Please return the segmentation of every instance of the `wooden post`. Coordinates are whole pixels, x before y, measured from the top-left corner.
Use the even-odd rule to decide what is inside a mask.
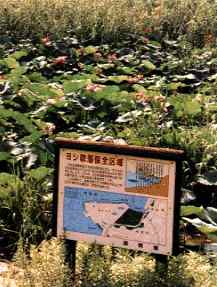
[[[59,156],[60,150],[58,146],[56,144],[55,149],[55,163],[54,184],[53,200],[52,215],[52,235],[56,237],[57,237],[57,226],[58,206],[58,192],[59,172]],[[74,282],[76,277],[75,278],[76,272],[76,248],[77,242],[72,240],[64,239],[65,255],[65,261],[68,265],[71,271],[72,282]]]
[[[160,276],[162,278],[166,278],[168,274],[168,256],[157,254],[156,256],[155,254],[156,266],[156,271]]]
[[[73,282],[75,282],[76,276],[76,248],[77,242],[72,240],[67,240],[66,238],[65,243],[65,260],[69,267],[71,271],[72,281]]]

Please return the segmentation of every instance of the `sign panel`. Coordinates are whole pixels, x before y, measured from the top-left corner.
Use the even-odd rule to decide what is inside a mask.
[[[59,157],[58,186],[57,234],[60,237],[77,241],[85,241],[90,243],[105,244],[153,253],[169,255],[172,254],[173,242],[175,187],[176,161],[137,156],[99,152],[66,148],[60,148]]]

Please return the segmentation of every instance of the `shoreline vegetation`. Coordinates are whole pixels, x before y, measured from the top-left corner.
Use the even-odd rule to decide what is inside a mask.
[[[63,0],[0,0],[0,33],[1,37],[8,37],[13,41],[26,38],[39,38],[48,34],[56,38],[61,38],[72,33],[78,38],[83,41],[107,42],[110,41],[117,42],[126,39],[129,35],[137,38],[142,35],[150,36],[158,40],[163,39],[175,40],[178,38],[183,37],[195,46],[201,47],[207,44],[214,44],[217,33],[217,2],[208,0],[105,0],[71,0],[67,1]]]

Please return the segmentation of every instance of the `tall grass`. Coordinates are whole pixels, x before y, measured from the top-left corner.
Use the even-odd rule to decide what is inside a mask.
[[[6,30],[8,33],[17,37],[30,37],[38,35],[44,35],[47,33],[58,35],[63,35],[67,31],[71,30],[78,36],[84,39],[99,38],[102,40],[109,39],[117,39],[132,33],[137,34],[143,32],[144,20],[147,10],[143,0],[56,0],[0,0],[0,29],[3,34]]]
[[[158,21],[158,30],[159,28],[162,36],[166,35],[171,38],[175,39],[183,34],[189,42],[196,46],[203,46],[207,44],[215,44],[217,33],[217,0],[164,0],[162,12]]]
[[[14,287],[12,279],[16,281],[16,287],[77,287],[121,287],[125,286],[132,287],[208,287],[216,287],[217,273],[217,258],[192,252],[174,257],[169,258],[168,265],[168,272],[166,273],[159,269],[156,270],[156,262],[154,258],[148,255],[142,254],[133,254],[126,250],[122,249],[117,249],[112,251],[111,247],[90,246],[83,244],[78,244],[76,275],[76,279],[73,284],[70,278],[70,271],[64,261],[64,251],[62,243],[59,240],[53,239],[42,242],[39,247],[31,247],[30,254],[26,255],[21,245],[18,250],[14,263],[9,265],[9,270],[4,279],[4,283],[3,287]]]
[[[18,249],[15,259],[14,264],[11,264],[10,266],[8,275],[5,281],[5,287],[12,287],[15,285],[10,285],[10,279],[15,279],[16,287],[58,287],[71,286],[70,281],[70,273],[68,268],[65,263],[64,255],[63,246],[61,242],[55,239],[43,242],[37,247],[32,246],[28,255],[27,255],[23,249],[22,242]],[[6,284],[7,280],[9,282],[7,286]]]
[[[124,39],[130,35],[140,35],[147,31],[147,26],[154,32],[154,36],[158,38],[167,37],[175,39],[181,35],[185,36],[187,40],[198,46],[202,46],[205,44],[214,44],[217,34],[217,0],[99,0],[0,0],[0,36],[10,35],[14,39],[28,37],[40,37],[46,34],[51,34],[56,37],[61,37],[70,31],[73,34],[84,40],[94,39],[100,41],[117,41]]]

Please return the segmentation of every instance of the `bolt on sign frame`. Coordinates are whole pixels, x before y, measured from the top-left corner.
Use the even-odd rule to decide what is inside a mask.
[[[57,138],[56,169],[55,179],[56,183],[56,189],[54,195],[54,234],[68,242],[82,241],[125,248],[147,252],[158,255],[173,255],[178,253],[179,239],[178,241],[181,169],[184,152],[180,150],[124,145],[103,142],[81,141],[62,138]]]

